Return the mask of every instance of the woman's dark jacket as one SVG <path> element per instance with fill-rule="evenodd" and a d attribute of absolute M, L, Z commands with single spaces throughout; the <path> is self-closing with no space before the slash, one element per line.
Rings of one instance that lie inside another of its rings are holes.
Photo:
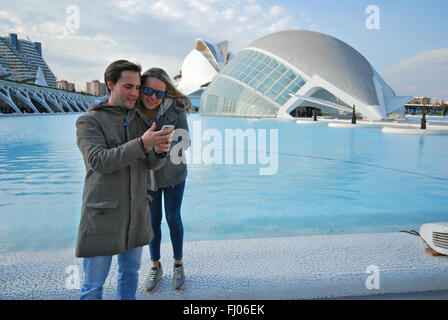
<path fill-rule="evenodd" d="M 174 125 L 175 127 L 174 140 L 171 145 L 171 149 L 167 156 L 165 163 L 160 169 L 150 169 L 148 173 L 148 189 L 155 191 L 159 188 L 170 187 L 178 184 L 184 181 L 187 176 L 187 166 L 184 160 L 178 164 L 174 164 L 172 160 L 172 156 L 171 152 L 178 151 L 178 156 L 190 146 L 190 141 L 188 132 L 188 127 L 186 110 L 190 110 L 191 106 L 190 98 L 186 97 L 182 97 L 176 99 L 166 98 L 162 103 L 156 116 L 146 123 L 150 127 L 154 121 L 156 124 L 156 130 L 160 130 L 163 125 Z M 188 136 L 185 138 L 189 141 L 184 141 L 185 148 L 174 147 L 178 143 L 182 141 L 182 138 L 176 138 L 182 131 L 178 129 L 184 129 L 184 133 Z M 137 105 L 137 112 L 141 114 L 146 119 L 144 112 L 144 106 L 140 101 Z"/>

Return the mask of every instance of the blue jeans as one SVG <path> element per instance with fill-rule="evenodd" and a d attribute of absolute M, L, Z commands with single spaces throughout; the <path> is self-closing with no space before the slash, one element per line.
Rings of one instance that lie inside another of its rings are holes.
<path fill-rule="evenodd" d="M 173 249 L 173 256 L 175 260 L 182 260 L 183 240 L 183 226 L 181 218 L 181 207 L 185 184 L 185 181 L 184 181 L 172 187 L 160 188 L 156 191 L 148 190 L 148 193 L 153 199 L 150 205 L 151 222 L 154 234 L 154 238 L 149 246 L 151 261 L 160 261 L 161 230 L 162 212 L 162 192 L 164 196 L 165 215 L 169 228 L 171 241 Z"/>
<path fill-rule="evenodd" d="M 115 299 L 124 300 L 136 300 L 135 296 L 138 283 L 138 271 L 140 267 L 142 251 L 143 247 L 139 247 L 133 249 L 127 250 L 118 255 L 118 271 L 116 295 Z M 109 272 L 113 256 L 96 256 L 98 257 L 84 258 L 83 261 L 85 276 L 80 295 L 80 300 L 101 300 L 102 296 L 103 286 Z"/>

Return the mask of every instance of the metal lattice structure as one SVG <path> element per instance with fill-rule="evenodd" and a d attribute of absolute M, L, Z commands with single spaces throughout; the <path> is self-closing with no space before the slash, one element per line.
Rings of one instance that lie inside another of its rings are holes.
<path fill-rule="evenodd" d="M 86 112 L 88 108 L 98 97 L 74 92 L 70 92 L 56 89 L 25 84 L 17 83 L 10 81 L 0 80 L 0 114 L 27 114 L 32 113 L 36 114 L 43 113 L 67 113 Z"/>

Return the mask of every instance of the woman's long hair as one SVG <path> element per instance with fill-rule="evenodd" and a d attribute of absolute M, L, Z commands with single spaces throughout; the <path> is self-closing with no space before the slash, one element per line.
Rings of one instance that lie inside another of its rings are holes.
<path fill-rule="evenodd" d="M 160 80 L 165 83 L 166 87 L 166 98 L 172 98 L 175 102 L 181 100 L 183 103 L 176 103 L 174 107 L 178 110 L 186 112 L 188 114 L 191 109 L 191 103 L 189 97 L 185 95 L 178 91 L 174 85 L 173 85 L 169 76 L 163 69 L 154 67 L 144 72 L 141 77 L 141 87 L 143 87 L 145 83 L 148 78 L 156 78 Z"/>

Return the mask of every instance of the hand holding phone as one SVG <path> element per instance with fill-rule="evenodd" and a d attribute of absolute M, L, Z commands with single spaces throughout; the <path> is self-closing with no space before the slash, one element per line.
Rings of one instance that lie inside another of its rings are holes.
<path fill-rule="evenodd" d="M 156 146 L 159 152 L 165 152 L 169 151 L 170 147 L 170 143 L 171 137 L 173 131 L 162 131 L 164 130 L 154 131 L 157 124 L 153 123 L 150 129 L 145 132 L 141 138 L 143 143 L 144 147 L 148 150 L 154 146 Z M 174 126 L 173 127 L 174 130 Z"/>
<path fill-rule="evenodd" d="M 164 130 L 168 129 L 170 132 L 174 130 L 175 126 L 173 125 L 163 125 L 161 129 L 162 130 Z"/>

